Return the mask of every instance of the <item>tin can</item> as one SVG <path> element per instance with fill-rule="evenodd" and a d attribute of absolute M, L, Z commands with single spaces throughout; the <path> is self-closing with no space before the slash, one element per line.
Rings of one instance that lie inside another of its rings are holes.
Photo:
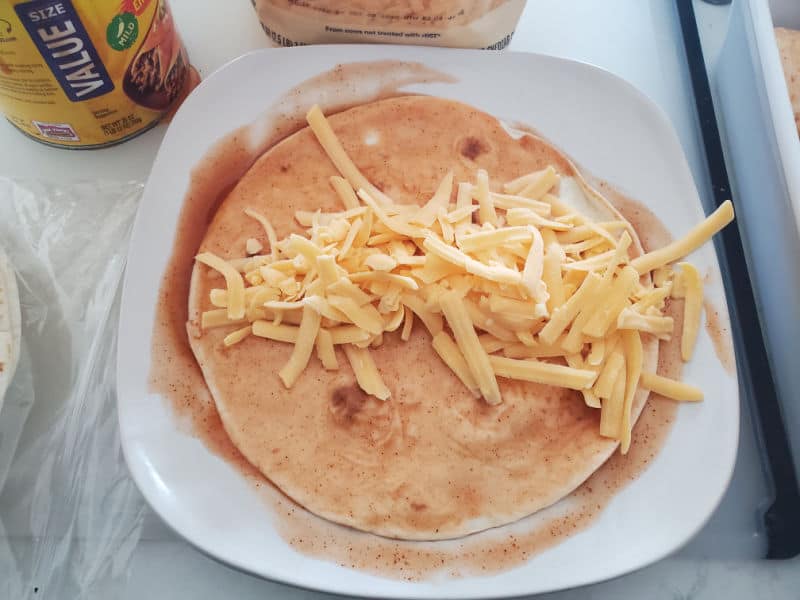
<path fill-rule="evenodd" d="M 181 94 L 187 79 L 188 60 L 165 0 L 0 0 L 0 111 L 23 133 L 46 144 L 74 148 L 99 148 L 124 141 L 154 126 Z"/>

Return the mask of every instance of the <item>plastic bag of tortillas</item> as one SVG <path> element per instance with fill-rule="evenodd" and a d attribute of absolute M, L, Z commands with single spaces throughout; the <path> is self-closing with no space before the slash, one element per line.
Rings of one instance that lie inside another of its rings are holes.
<path fill-rule="evenodd" d="M 492 49 L 497 50 L 504 48 L 510 41 L 526 0 L 252 0 L 264 30 L 276 44 L 287 46 L 330 43 L 385 43 Z"/>

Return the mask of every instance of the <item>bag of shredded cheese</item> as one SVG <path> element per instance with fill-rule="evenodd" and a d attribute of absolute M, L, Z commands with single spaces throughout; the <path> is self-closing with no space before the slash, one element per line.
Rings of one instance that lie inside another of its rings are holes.
<path fill-rule="evenodd" d="M 252 0 L 264 30 L 276 44 L 287 46 L 326 43 L 384 43 L 426 45 L 500 50 L 509 44 L 526 0 Z"/>

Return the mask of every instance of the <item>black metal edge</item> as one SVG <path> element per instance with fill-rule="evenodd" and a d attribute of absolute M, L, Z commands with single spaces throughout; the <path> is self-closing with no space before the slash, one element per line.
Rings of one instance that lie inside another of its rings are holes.
<path fill-rule="evenodd" d="M 742 241 L 738 228 L 733 225 L 723 230 L 717 240 L 717 248 L 726 285 L 733 324 L 739 328 L 737 353 L 742 383 L 748 388 L 753 402 L 753 412 L 758 418 L 759 436 L 765 461 L 773 487 L 774 497 L 763 517 L 768 542 L 766 558 L 773 559 L 791 558 L 800 555 L 800 495 L 793 457 L 770 364 L 767 358 L 764 336 L 757 318 L 755 295 L 746 263 Z M 729 198 L 736 204 L 736 199 L 732 197 L 722 144 L 692 0 L 676 0 L 676 4 L 696 107 L 712 189 L 712 194 L 716 207 Z"/>

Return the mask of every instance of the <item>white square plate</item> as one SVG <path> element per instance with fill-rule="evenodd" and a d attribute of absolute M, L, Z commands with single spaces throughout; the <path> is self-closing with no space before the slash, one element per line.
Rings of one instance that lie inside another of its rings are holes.
<path fill-rule="evenodd" d="M 339 46 L 265 50 L 244 56 L 211 75 L 185 102 L 168 130 L 147 185 L 132 237 L 121 315 L 118 362 L 119 415 L 124 452 L 133 477 L 155 511 L 194 546 L 224 562 L 257 575 L 305 587 L 346 594 L 387 597 L 460 598 L 515 596 L 586 584 L 619 575 L 658 560 L 684 544 L 707 520 L 725 491 L 734 463 L 738 439 L 739 405 L 736 375 L 724 371 L 703 329 L 694 358 L 683 371 L 686 379 L 706 390 L 704 403 L 681 409 L 664 448 L 640 478 L 622 490 L 589 528 L 512 570 L 491 576 L 407 582 L 380 578 L 296 553 L 276 532 L 269 507 L 236 470 L 207 450 L 199 440 L 179 429 L 168 402 L 148 390 L 152 330 L 160 280 L 172 248 L 176 222 L 192 169 L 216 139 L 255 119 L 286 90 L 341 63 L 388 59 L 415 61 L 454 76 L 457 82 L 413 85 L 407 90 L 465 101 L 509 122 L 529 123 L 588 170 L 649 206 L 675 236 L 683 233 L 703 218 L 698 195 L 677 137 L 662 110 L 625 81 L 589 65 L 541 55 L 383 46 Z M 691 257 L 701 271 L 713 274 L 707 286 L 707 296 L 719 309 L 723 327 L 730 327 L 714 249 L 708 244 Z"/>

